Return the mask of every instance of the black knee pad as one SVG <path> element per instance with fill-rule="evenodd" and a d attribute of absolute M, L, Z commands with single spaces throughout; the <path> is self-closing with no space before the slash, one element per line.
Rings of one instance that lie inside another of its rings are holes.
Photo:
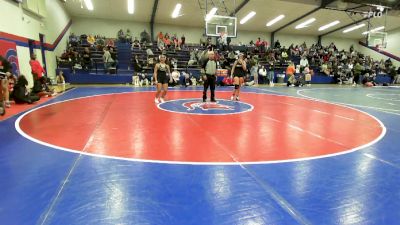
<path fill-rule="evenodd" d="M 235 90 L 236 89 L 239 89 L 239 85 L 234 85 Z"/>

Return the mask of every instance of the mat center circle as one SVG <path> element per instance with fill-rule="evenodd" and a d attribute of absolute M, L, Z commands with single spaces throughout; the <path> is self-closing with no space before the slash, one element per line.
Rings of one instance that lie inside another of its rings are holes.
<path fill-rule="evenodd" d="M 158 108 L 170 112 L 199 115 L 223 115 L 243 113 L 253 110 L 253 105 L 246 103 L 238 101 L 232 101 L 220 99 L 215 102 L 205 102 L 201 99 L 193 98 L 187 99 L 180 99 L 167 101 L 158 105 Z"/>

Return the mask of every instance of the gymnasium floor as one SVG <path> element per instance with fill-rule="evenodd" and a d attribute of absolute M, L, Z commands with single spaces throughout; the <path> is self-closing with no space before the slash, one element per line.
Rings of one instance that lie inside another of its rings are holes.
<path fill-rule="evenodd" d="M 217 88 L 217 104 L 201 103 L 201 88 L 171 88 L 166 103 L 154 104 L 154 88 L 113 87 L 80 87 L 73 89 L 30 110 L 0 122 L 0 134 L 3 140 L 0 149 L 0 225 L 41 224 L 73 225 L 78 224 L 152 224 L 190 225 L 195 224 L 233 224 L 241 225 L 276 224 L 400 224 L 400 89 L 395 87 L 365 88 L 316 85 L 304 88 L 268 87 L 245 87 L 240 102 L 228 101 L 232 88 Z"/>

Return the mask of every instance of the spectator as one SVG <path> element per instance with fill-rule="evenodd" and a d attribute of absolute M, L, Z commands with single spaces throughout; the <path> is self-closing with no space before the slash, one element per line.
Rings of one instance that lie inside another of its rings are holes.
<path fill-rule="evenodd" d="M 390 79 L 390 83 L 392 84 L 396 83 L 394 82 L 395 80 L 395 78 L 397 75 L 396 67 L 392 65 L 393 66 L 390 66 L 388 70 L 390 72 L 388 72 Z"/>
<path fill-rule="evenodd" d="M 182 73 L 183 79 L 184 77 L 183 84 L 185 87 L 186 87 L 190 85 L 190 86 L 194 84 L 193 83 L 191 79 L 190 78 L 190 74 L 184 71 Z"/>
<path fill-rule="evenodd" d="M 200 45 L 204 47 L 207 45 L 207 38 L 206 34 L 203 34 L 200 39 Z"/>
<path fill-rule="evenodd" d="M 29 63 L 31 67 L 31 72 L 34 78 L 34 80 L 39 79 L 42 77 L 45 72 L 44 68 L 41 65 L 37 59 L 36 61 L 36 54 L 33 53 L 31 56 L 31 59 Z"/>
<path fill-rule="evenodd" d="M 180 42 L 181 48 L 185 48 L 184 47 L 186 43 L 186 41 L 185 43 L 186 39 L 184 35 L 182 35 L 181 40 L 181 44 Z"/>
<path fill-rule="evenodd" d="M 198 58 L 197 60 L 197 56 L 198 50 L 196 49 L 190 52 L 190 57 L 188 63 L 188 65 L 193 65 L 197 64 Z"/>
<path fill-rule="evenodd" d="M 308 66 L 308 65 L 304 68 L 305 80 L 307 86 L 311 86 L 311 72 Z"/>
<path fill-rule="evenodd" d="M 230 45 L 232 40 L 231 37 L 228 36 L 227 39 L 227 50 L 231 50 Z"/>
<path fill-rule="evenodd" d="M 179 39 L 178 39 L 176 34 L 175 33 L 172 37 L 172 41 L 174 44 L 174 49 L 176 50 L 180 50 L 180 43 Z"/>
<path fill-rule="evenodd" d="M 32 89 L 32 94 L 36 95 L 40 97 L 45 97 L 54 96 L 56 93 L 48 87 L 46 78 L 44 77 L 41 78 L 36 80 L 34 80 L 34 85 Z"/>
<path fill-rule="evenodd" d="M 133 63 L 134 70 L 135 74 L 142 72 L 143 68 L 143 67 L 139 59 L 138 55 L 135 55 Z"/>
<path fill-rule="evenodd" d="M 212 45 L 212 41 L 211 37 L 207 37 L 206 40 L 207 40 L 206 43 L 207 46 L 212 46 L 213 44 Z M 209 48 L 209 50 L 210 50 L 210 49 Z"/>
<path fill-rule="evenodd" d="M 104 48 L 103 51 L 104 51 L 103 58 L 104 66 L 106 75 L 108 72 L 109 74 L 109 69 L 112 65 L 114 62 L 108 49 L 109 48 Z"/>
<path fill-rule="evenodd" d="M 178 68 L 174 68 L 173 72 L 171 74 L 171 78 L 169 82 L 171 86 L 175 86 L 179 84 L 180 78 L 180 74 L 178 70 L 176 69 Z"/>
<path fill-rule="evenodd" d="M 256 43 L 255 44 L 258 49 L 263 43 L 264 42 L 262 42 L 260 37 L 258 37 Z"/>
<path fill-rule="evenodd" d="M 88 42 L 90 46 L 94 46 L 95 42 L 96 42 L 96 38 L 92 35 L 89 35 L 87 38 L 87 42 Z"/>
<path fill-rule="evenodd" d="M 267 71 L 265 67 L 266 66 L 262 66 L 259 70 L 258 73 L 260 76 L 261 84 L 266 84 L 267 75 Z"/>
<path fill-rule="evenodd" d="M 136 36 L 132 44 L 132 50 L 137 47 L 137 48 L 141 49 L 141 46 L 139 41 L 137 37 Z"/>
<path fill-rule="evenodd" d="M 159 50 L 160 51 L 164 51 L 165 49 L 165 45 L 164 41 L 158 41 L 157 46 Z"/>
<path fill-rule="evenodd" d="M 172 58 L 170 61 L 170 67 L 175 68 L 173 69 L 177 69 L 178 65 L 178 60 L 176 58 Z"/>
<path fill-rule="evenodd" d="M 230 51 L 228 54 L 228 62 L 231 63 L 236 62 L 234 61 L 238 58 L 237 57 L 233 51 Z"/>
<path fill-rule="evenodd" d="M 147 57 L 151 57 L 155 55 L 154 54 L 152 50 L 150 49 L 152 48 L 148 48 L 147 47 L 146 52 Z"/>
<path fill-rule="evenodd" d="M 295 73 L 298 74 L 300 73 L 300 65 L 296 65 L 295 68 L 296 68 Z"/>
<path fill-rule="evenodd" d="M 309 64 L 308 59 L 304 56 L 302 56 L 300 62 L 300 68 L 301 72 L 303 71 L 305 67 L 309 66 Z"/>
<path fill-rule="evenodd" d="M 166 49 L 170 49 L 171 45 L 171 39 L 170 41 L 169 36 L 165 35 L 167 36 L 165 36 L 163 41 Z"/>
<path fill-rule="evenodd" d="M 89 45 L 87 41 L 88 36 L 86 34 L 82 34 L 80 37 L 80 39 L 81 45 L 86 46 L 88 46 Z"/>
<path fill-rule="evenodd" d="M 3 101 L 5 100 L 3 100 L 4 98 L 4 89 L 2 88 L 0 88 L 0 116 L 6 115 L 5 114 L 6 112 L 5 107 L 6 107 Z M 1 72 L 0 76 L 3 76 L 3 72 Z M 3 79 L 2 77 L 1 79 Z"/>
<path fill-rule="evenodd" d="M 360 76 L 364 68 L 363 67 L 358 61 L 354 67 L 354 73 L 353 82 L 353 86 L 357 86 L 355 85 L 359 84 L 359 82 Z"/>
<path fill-rule="evenodd" d="M 6 72 L 3 77 L 3 74 L 0 74 L 1 78 L 1 82 L 0 93 L 1 91 L 0 98 L 0 106 L 3 107 L 3 104 L 6 108 L 10 108 L 11 107 L 10 100 L 10 93 L 12 93 L 14 86 L 16 77 L 11 74 L 10 72 Z M 1 111 L 0 114 L 4 113 L 5 112 Z M 3 102 L 4 99 L 4 104 Z"/>
<path fill-rule="evenodd" d="M 393 64 L 394 63 L 392 63 L 390 58 L 388 58 L 385 62 L 385 70 L 387 71 L 388 75 L 390 71 Z"/>
<path fill-rule="evenodd" d="M 228 34 L 224 32 L 222 32 L 221 35 L 221 40 L 220 42 L 222 46 L 222 51 L 226 51 L 227 49 L 227 40 Z"/>
<path fill-rule="evenodd" d="M 105 39 L 103 37 L 97 36 L 96 39 L 96 44 L 95 42 L 96 48 L 101 50 L 105 45 L 106 43 L 105 44 Z"/>
<path fill-rule="evenodd" d="M 115 44 L 113 39 L 107 39 L 107 42 L 106 47 L 115 47 Z"/>
<path fill-rule="evenodd" d="M 118 32 L 117 36 L 119 41 L 124 43 L 125 41 L 126 43 L 126 37 L 122 29 L 121 28 Z"/>
<path fill-rule="evenodd" d="M 231 69 L 231 68 L 230 64 L 224 56 L 225 55 L 221 55 L 219 59 L 219 62 L 221 69 Z"/>
<path fill-rule="evenodd" d="M 330 74 L 330 72 L 328 68 L 328 64 L 326 62 L 322 62 L 324 63 L 321 65 L 320 71 L 326 75 L 329 76 Z"/>
<path fill-rule="evenodd" d="M 88 47 L 85 47 L 82 55 L 82 60 L 83 68 L 87 70 L 89 70 L 91 66 L 91 62 L 90 51 Z"/>
<path fill-rule="evenodd" d="M 269 61 L 268 64 L 268 79 L 270 86 L 273 86 L 274 84 L 274 68 L 275 70 L 274 66 L 274 62 L 273 61 Z"/>
<path fill-rule="evenodd" d="M 138 55 L 136 55 L 134 56 L 133 65 L 134 72 L 133 77 L 133 83 L 135 86 L 139 86 L 143 83 L 140 83 L 140 77 L 139 79 L 140 74 L 143 70 L 143 68 L 142 64 L 139 59 Z"/>
<path fill-rule="evenodd" d="M 400 67 L 399 67 L 393 80 L 393 84 L 400 84 Z"/>
<path fill-rule="evenodd" d="M 140 33 L 140 38 L 141 38 L 140 42 L 145 43 L 146 41 L 146 43 L 150 42 L 150 36 L 145 29 L 144 31 Z"/>
<path fill-rule="evenodd" d="M 12 68 L 11 65 L 7 59 L 0 55 L 0 72 L 7 73 L 5 72 L 10 72 Z"/>
<path fill-rule="evenodd" d="M 56 76 L 56 80 L 57 84 L 65 84 L 65 79 L 63 75 L 63 71 L 61 70 L 59 70 L 59 72 Z"/>
<path fill-rule="evenodd" d="M 294 77 L 295 72 L 295 68 L 294 63 L 291 62 L 287 68 L 286 70 L 286 74 L 288 78 L 287 85 L 288 86 L 294 86 L 296 82 L 295 75 Z"/>
<path fill-rule="evenodd" d="M 162 41 L 163 43 L 164 37 L 164 36 L 162 32 L 159 32 L 157 36 L 157 41 L 160 42 Z"/>
<path fill-rule="evenodd" d="M 152 68 L 156 63 L 157 62 L 157 58 L 155 56 L 154 58 L 150 57 L 147 59 L 147 67 L 148 67 Z"/>
<path fill-rule="evenodd" d="M 282 56 L 281 56 L 284 61 L 286 61 L 288 59 L 288 55 L 286 51 L 282 51 L 282 55 L 281 53 Z"/>
<path fill-rule="evenodd" d="M 256 56 L 253 56 L 250 61 L 250 71 L 251 75 L 254 79 L 254 85 L 257 86 L 258 86 L 258 60 Z"/>
<path fill-rule="evenodd" d="M 281 44 L 280 44 L 279 40 L 277 40 L 274 45 L 274 48 L 277 49 L 281 48 Z"/>
<path fill-rule="evenodd" d="M 12 96 L 16 104 L 20 104 L 25 103 L 31 104 L 40 99 L 40 97 L 36 95 L 30 94 L 27 88 L 28 84 L 28 82 L 25 77 L 24 75 L 20 75 L 17 80 L 17 82 L 15 86 L 14 85 L 14 90 L 12 94 Z"/>
<path fill-rule="evenodd" d="M 127 29 L 126 34 L 126 38 L 127 42 L 131 43 L 132 41 L 132 35 L 130 29 Z"/>
<path fill-rule="evenodd" d="M 70 46 L 74 46 L 74 47 L 78 46 L 79 42 L 79 38 L 73 33 L 69 36 L 69 44 Z"/>
<path fill-rule="evenodd" d="M 111 58 L 113 62 L 111 65 L 112 66 L 117 68 L 118 66 L 117 54 L 114 50 L 114 48 L 110 48 L 110 52 Z"/>

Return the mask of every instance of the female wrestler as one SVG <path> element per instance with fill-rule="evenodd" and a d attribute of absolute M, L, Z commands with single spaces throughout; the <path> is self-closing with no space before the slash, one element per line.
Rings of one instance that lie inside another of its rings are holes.
<path fill-rule="evenodd" d="M 165 62 L 166 60 L 166 56 L 164 55 L 160 55 L 159 58 L 160 62 L 155 65 L 154 73 L 153 78 L 157 86 L 157 90 L 155 98 L 155 103 L 162 103 L 165 101 L 165 97 L 167 93 L 168 85 L 169 82 L 170 68 Z M 160 96 L 161 93 L 161 98 Z"/>
<path fill-rule="evenodd" d="M 240 88 L 241 86 L 244 82 L 244 78 L 246 75 L 247 70 L 245 58 L 244 60 L 244 54 L 242 53 L 239 54 L 239 59 L 235 61 L 231 71 L 231 77 L 233 77 L 234 90 L 233 91 L 231 98 L 231 100 L 235 100 L 239 101 Z"/>

